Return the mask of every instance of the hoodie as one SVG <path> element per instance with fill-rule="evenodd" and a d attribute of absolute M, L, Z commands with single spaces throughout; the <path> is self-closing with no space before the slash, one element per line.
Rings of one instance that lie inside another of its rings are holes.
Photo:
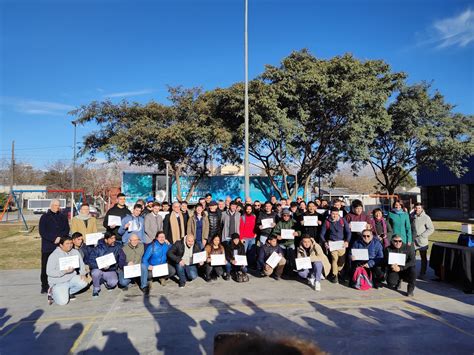
<path fill-rule="evenodd" d="M 59 265 L 59 258 L 68 257 L 76 255 L 79 257 L 79 275 L 86 275 L 85 266 L 83 260 L 78 250 L 73 248 L 70 252 L 65 252 L 58 246 L 52 253 L 49 257 L 47 263 L 46 272 L 48 276 L 48 282 L 50 286 L 52 286 L 70 281 L 77 273 L 74 271 L 70 273 L 66 273 L 65 271 L 61 271 Z"/>

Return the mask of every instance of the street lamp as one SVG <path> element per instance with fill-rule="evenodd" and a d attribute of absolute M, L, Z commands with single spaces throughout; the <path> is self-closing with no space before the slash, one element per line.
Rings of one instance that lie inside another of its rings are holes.
<path fill-rule="evenodd" d="M 245 4 L 244 37 L 244 47 L 245 79 L 245 97 L 244 101 L 245 109 L 245 151 L 244 162 L 245 184 L 244 189 L 245 195 L 245 199 L 250 198 L 249 189 L 250 191 L 249 184 L 249 116 L 248 99 L 249 101 L 248 92 L 248 0 L 244 0 Z"/>
<path fill-rule="evenodd" d="M 75 178 L 76 158 L 76 135 L 77 121 L 73 120 L 75 121 L 70 122 L 74 125 L 73 145 L 73 158 L 72 177 L 72 190 L 75 190 Z M 71 221 L 74 215 L 74 192 L 71 192 L 71 198 L 72 196 L 71 205 Z"/>
<path fill-rule="evenodd" d="M 170 161 L 166 160 L 165 160 L 166 168 L 166 189 L 165 200 L 169 202 L 170 202 L 169 197 L 169 167 Z"/>

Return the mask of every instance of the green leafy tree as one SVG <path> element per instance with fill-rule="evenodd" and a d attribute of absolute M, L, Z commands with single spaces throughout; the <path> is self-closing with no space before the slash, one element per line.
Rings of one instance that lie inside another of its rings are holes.
<path fill-rule="evenodd" d="M 366 155 L 367 145 L 374 137 L 376 128 L 387 124 L 389 118 L 385 108 L 385 104 L 394 91 L 400 86 L 405 76 L 403 73 L 392 73 L 389 66 L 381 60 L 361 61 L 348 54 L 327 60 L 316 58 L 305 49 L 294 53 L 283 59 L 280 67 L 268 66 L 262 75 L 250 83 L 249 93 L 250 119 L 250 142 L 249 153 L 263 168 L 281 197 L 294 197 L 300 185 L 309 187 L 312 176 L 316 174 L 322 176 L 332 173 L 336 170 L 338 162 L 353 157 Z M 220 89 L 215 92 L 214 109 L 215 116 L 223 119 L 236 135 L 235 142 L 242 150 L 243 132 L 243 86 L 239 83 L 227 89 Z M 283 190 L 279 188 L 275 178 L 280 175 L 284 178 Z M 296 176 L 294 180 L 286 179 L 290 175 Z"/>
<path fill-rule="evenodd" d="M 445 101 L 444 97 L 438 92 L 430 95 L 430 84 L 422 83 L 403 87 L 393 103 L 389 105 L 387 112 L 390 117 L 390 125 L 378 127 L 376 131 L 377 135 L 369 147 L 369 155 L 368 164 L 372 167 L 378 182 L 389 194 L 393 194 L 396 188 L 406 183 L 410 175 L 419 167 L 426 167 L 436 171 L 438 163 L 446 165 L 456 176 L 460 176 L 467 171 L 463 164 L 474 152 L 474 144 L 472 140 L 472 132 L 474 132 L 474 117 L 451 112 L 454 107 Z"/>
<path fill-rule="evenodd" d="M 91 133 L 85 137 L 81 154 L 88 154 L 92 159 L 99 153 L 103 153 L 110 161 L 117 160 L 127 160 L 130 164 L 145 166 L 156 166 L 160 169 L 164 169 L 168 160 L 177 183 L 177 199 L 182 200 L 180 177 L 184 174 L 194 175 L 189 194 L 185 197 L 186 201 L 191 197 L 195 187 L 201 178 L 209 174 L 209 167 L 211 159 L 218 161 L 225 159 L 237 159 L 229 145 L 232 135 L 222 123 L 209 115 L 207 95 L 197 88 L 185 89 L 179 88 L 169 88 L 171 105 L 169 106 L 153 102 L 143 105 L 124 101 L 118 104 L 114 104 L 110 101 L 90 103 L 70 113 L 76 116 L 80 123 L 94 122 L 99 126 L 99 130 Z"/>

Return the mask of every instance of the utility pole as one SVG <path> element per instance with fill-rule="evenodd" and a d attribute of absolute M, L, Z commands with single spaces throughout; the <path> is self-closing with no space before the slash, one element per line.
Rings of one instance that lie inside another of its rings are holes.
<path fill-rule="evenodd" d="M 249 176 L 249 116 L 248 99 L 249 101 L 248 92 L 248 0 L 244 0 L 245 2 L 245 9 L 244 42 L 244 47 L 245 76 L 245 151 L 244 162 L 245 184 L 244 190 L 245 192 L 245 199 L 250 197 Z"/>
<path fill-rule="evenodd" d="M 77 123 L 76 121 L 72 121 L 73 126 L 74 124 L 73 144 L 73 156 L 72 177 L 72 190 L 75 190 L 75 181 L 76 161 L 76 131 Z M 71 222 L 74 216 L 74 207 L 75 205 L 74 192 L 71 192 Z M 82 201 L 83 204 L 87 201 Z"/>
<path fill-rule="evenodd" d="M 15 159 L 14 155 L 15 145 L 15 141 L 12 141 L 11 156 L 11 171 L 10 190 L 10 194 L 14 195 L 13 194 L 14 178 L 14 173 Z"/>

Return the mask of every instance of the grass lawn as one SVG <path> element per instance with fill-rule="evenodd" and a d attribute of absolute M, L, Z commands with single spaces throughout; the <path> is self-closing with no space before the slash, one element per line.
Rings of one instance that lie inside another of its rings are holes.
<path fill-rule="evenodd" d="M 13 269 L 36 269 L 40 268 L 40 258 L 41 242 L 36 225 L 30 233 L 26 233 L 18 232 L 24 227 L 20 224 L 0 224 L 0 270 Z M 432 243 L 437 241 L 440 242 L 456 242 L 461 230 L 461 223 L 448 221 L 434 221 L 435 232 L 430 238 L 430 253 Z M 102 220 L 98 220 L 98 230 L 103 230 L 102 224 Z"/>

